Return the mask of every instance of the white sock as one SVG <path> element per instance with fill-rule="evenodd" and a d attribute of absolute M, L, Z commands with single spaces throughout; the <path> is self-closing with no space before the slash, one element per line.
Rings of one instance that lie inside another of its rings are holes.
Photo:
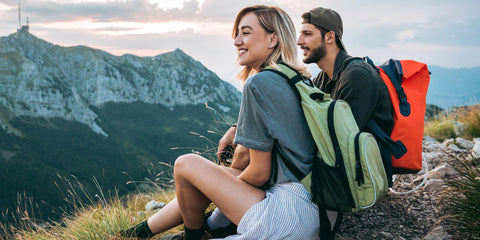
<path fill-rule="evenodd" d="M 217 207 L 212 213 L 212 215 L 207 219 L 207 223 L 210 229 L 215 230 L 219 228 L 225 227 L 229 225 L 231 222 Z"/>

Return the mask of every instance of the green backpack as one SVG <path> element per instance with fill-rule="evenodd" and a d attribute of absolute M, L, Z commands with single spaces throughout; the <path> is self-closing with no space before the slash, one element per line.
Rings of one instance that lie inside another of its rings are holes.
<path fill-rule="evenodd" d="M 339 212 L 340 221 L 342 212 L 356 212 L 372 206 L 388 193 L 387 177 L 384 169 L 380 152 L 374 136 L 369 133 L 360 131 L 347 102 L 340 100 L 332 100 L 329 95 L 324 93 L 312 84 L 310 80 L 304 78 L 293 69 L 284 64 L 278 64 L 280 71 L 269 66 L 265 70 L 275 72 L 286 79 L 298 95 L 310 130 L 315 142 L 317 149 L 312 171 L 305 176 L 297 167 L 288 161 L 284 161 L 287 167 L 296 175 L 298 179 L 302 179 L 302 184 L 311 191 L 314 201 L 319 207 L 321 227 L 320 234 L 321 239 L 332 237 L 330 222 L 327 217 L 325 209 L 333 210 Z M 340 223 L 337 218 L 336 229 Z"/>

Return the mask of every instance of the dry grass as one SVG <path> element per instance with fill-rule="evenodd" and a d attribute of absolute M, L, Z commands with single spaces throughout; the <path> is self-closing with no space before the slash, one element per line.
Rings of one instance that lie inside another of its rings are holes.
<path fill-rule="evenodd" d="M 4 240 L 20 239 L 41 240 L 87 239 L 92 240 L 109 239 L 119 231 L 132 226 L 146 219 L 155 213 L 155 211 L 145 211 L 145 204 L 152 200 L 167 203 L 175 197 L 174 185 L 166 186 L 155 181 L 145 180 L 141 184 L 150 186 L 150 190 L 146 192 L 119 197 L 116 192 L 111 196 L 105 196 L 98 184 L 98 193 L 91 195 L 85 189 L 78 181 L 62 178 L 69 194 L 67 201 L 75 207 L 72 213 L 65 213 L 61 221 L 41 222 L 29 214 L 34 211 L 35 204 L 24 194 L 19 198 L 17 211 L 9 214 L 14 215 L 15 222 L 8 223 L 4 222 L 0 223 L 0 233 Z M 181 226 L 164 233 L 165 234 L 173 233 L 182 229 Z M 87 199 L 85 202 L 79 199 Z M 140 185 L 138 181 L 134 183 Z"/>
<path fill-rule="evenodd" d="M 475 105 L 471 106 L 458 108 L 451 112 L 447 114 L 440 114 L 436 116 L 431 120 L 427 121 L 424 128 L 424 134 L 434 138 L 440 141 L 451 138 L 460 137 L 465 138 L 463 139 L 471 140 L 475 137 L 480 136 L 480 105 Z M 463 127 L 464 131 L 458 135 L 455 131 L 455 122 L 463 123 Z"/>

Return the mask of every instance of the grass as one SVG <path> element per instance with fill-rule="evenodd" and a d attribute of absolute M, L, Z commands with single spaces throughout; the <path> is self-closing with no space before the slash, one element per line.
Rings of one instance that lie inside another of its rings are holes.
<path fill-rule="evenodd" d="M 463 120 L 466 124 L 465 129 L 465 139 L 472 139 L 475 137 L 479 137 L 480 135 L 480 105 L 475 105 L 468 108 L 462 109 L 460 112 L 460 116 L 459 118 Z"/>
<path fill-rule="evenodd" d="M 455 125 L 453 121 L 447 118 L 449 117 L 446 116 L 442 116 L 440 117 L 436 117 L 432 120 L 426 123 L 425 124 L 424 130 L 424 134 L 429 136 L 439 141 L 443 141 L 443 140 L 456 137 L 455 130 Z"/>
<path fill-rule="evenodd" d="M 451 112 L 444 114 L 440 113 L 433 117 L 432 120 L 425 122 L 424 134 L 436 139 L 436 140 L 441 141 L 452 138 L 459 137 L 469 140 L 480 136 L 480 105 L 473 105 L 469 106 L 456 108 Z M 460 133 L 456 133 L 455 128 L 455 122 L 463 123 L 463 131 L 460 131 Z"/>
<path fill-rule="evenodd" d="M 146 211 L 145 207 L 148 202 L 152 200 L 159 202 L 167 203 L 175 198 L 175 190 L 172 185 L 168 186 L 151 181 L 134 182 L 136 184 L 149 185 L 147 192 L 133 194 L 122 197 L 118 197 L 117 192 L 110 197 L 104 195 L 100 188 L 98 193 L 93 196 L 84 191 L 84 187 L 78 182 L 73 183 L 69 180 L 64 180 L 72 187 L 67 191 L 71 194 L 67 200 L 75 205 L 74 211 L 69 213 L 65 212 L 65 215 L 60 222 L 40 222 L 28 213 L 33 209 L 18 208 L 17 210 L 14 223 L 8 223 L 4 222 L 0 223 L 0 239 L 9 240 L 19 239 L 40 240 L 62 240 L 66 239 L 85 240 L 97 240 L 114 239 L 115 234 L 121 230 L 131 227 L 153 215 L 158 210 L 152 210 Z M 183 224 L 157 235 L 152 239 L 157 239 L 163 236 L 176 233 L 183 230 Z M 82 198 L 82 194 L 87 195 L 88 201 L 83 203 L 78 200 Z M 24 202 L 32 203 L 25 195 L 21 198 L 28 200 Z M 213 210 L 215 206 L 211 204 L 207 211 Z M 21 200 L 18 204 L 26 206 Z"/>
<path fill-rule="evenodd" d="M 460 178 L 448 182 L 448 184 L 451 188 L 447 193 L 447 197 L 449 208 L 451 215 L 450 220 L 455 227 L 455 231 L 454 234 L 459 235 L 464 239 L 480 239 L 480 158 L 474 158 L 471 160 L 459 159 L 454 156 L 459 164 L 455 168 L 460 174 Z"/>
<path fill-rule="evenodd" d="M 74 206 L 73 212 L 64 212 L 64 216 L 60 222 L 40 222 L 29 214 L 34 206 L 30 200 L 24 195 L 19 202 L 19 207 L 15 213 L 15 223 L 7 223 L 4 222 L 0 224 L 0 233 L 4 240 L 20 239 L 43 240 L 86 239 L 92 240 L 109 239 L 116 233 L 121 230 L 132 226 L 146 219 L 155 213 L 155 210 L 151 211 L 145 211 L 145 204 L 151 200 L 167 203 L 175 197 L 175 192 L 173 187 L 166 187 L 154 181 L 145 181 L 141 184 L 149 185 L 151 191 L 119 197 L 117 192 L 110 196 L 104 194 L 97 181 L 93 179 L 98 188 L 98 193 L 92 196 L 78 181 L 63 178 L 64 183 L 70 188 L 66 191 L 70 194 L 65 201 Z M 170 234 L 178 231 L 183 228 L 180 226 L 162 234 Z M 82 201 L 85 197 L 88 201 Z"/>

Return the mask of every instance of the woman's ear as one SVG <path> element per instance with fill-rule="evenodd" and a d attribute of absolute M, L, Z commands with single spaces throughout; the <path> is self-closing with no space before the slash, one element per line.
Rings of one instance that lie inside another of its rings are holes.
<path fill-rule="evenodd" d="M 275 47 L 278 43 L 278 37 L 276 33 L 274 33 L 276 32 L 272 33 L 270 37 L 269 48 L 275 48 Z"/>

